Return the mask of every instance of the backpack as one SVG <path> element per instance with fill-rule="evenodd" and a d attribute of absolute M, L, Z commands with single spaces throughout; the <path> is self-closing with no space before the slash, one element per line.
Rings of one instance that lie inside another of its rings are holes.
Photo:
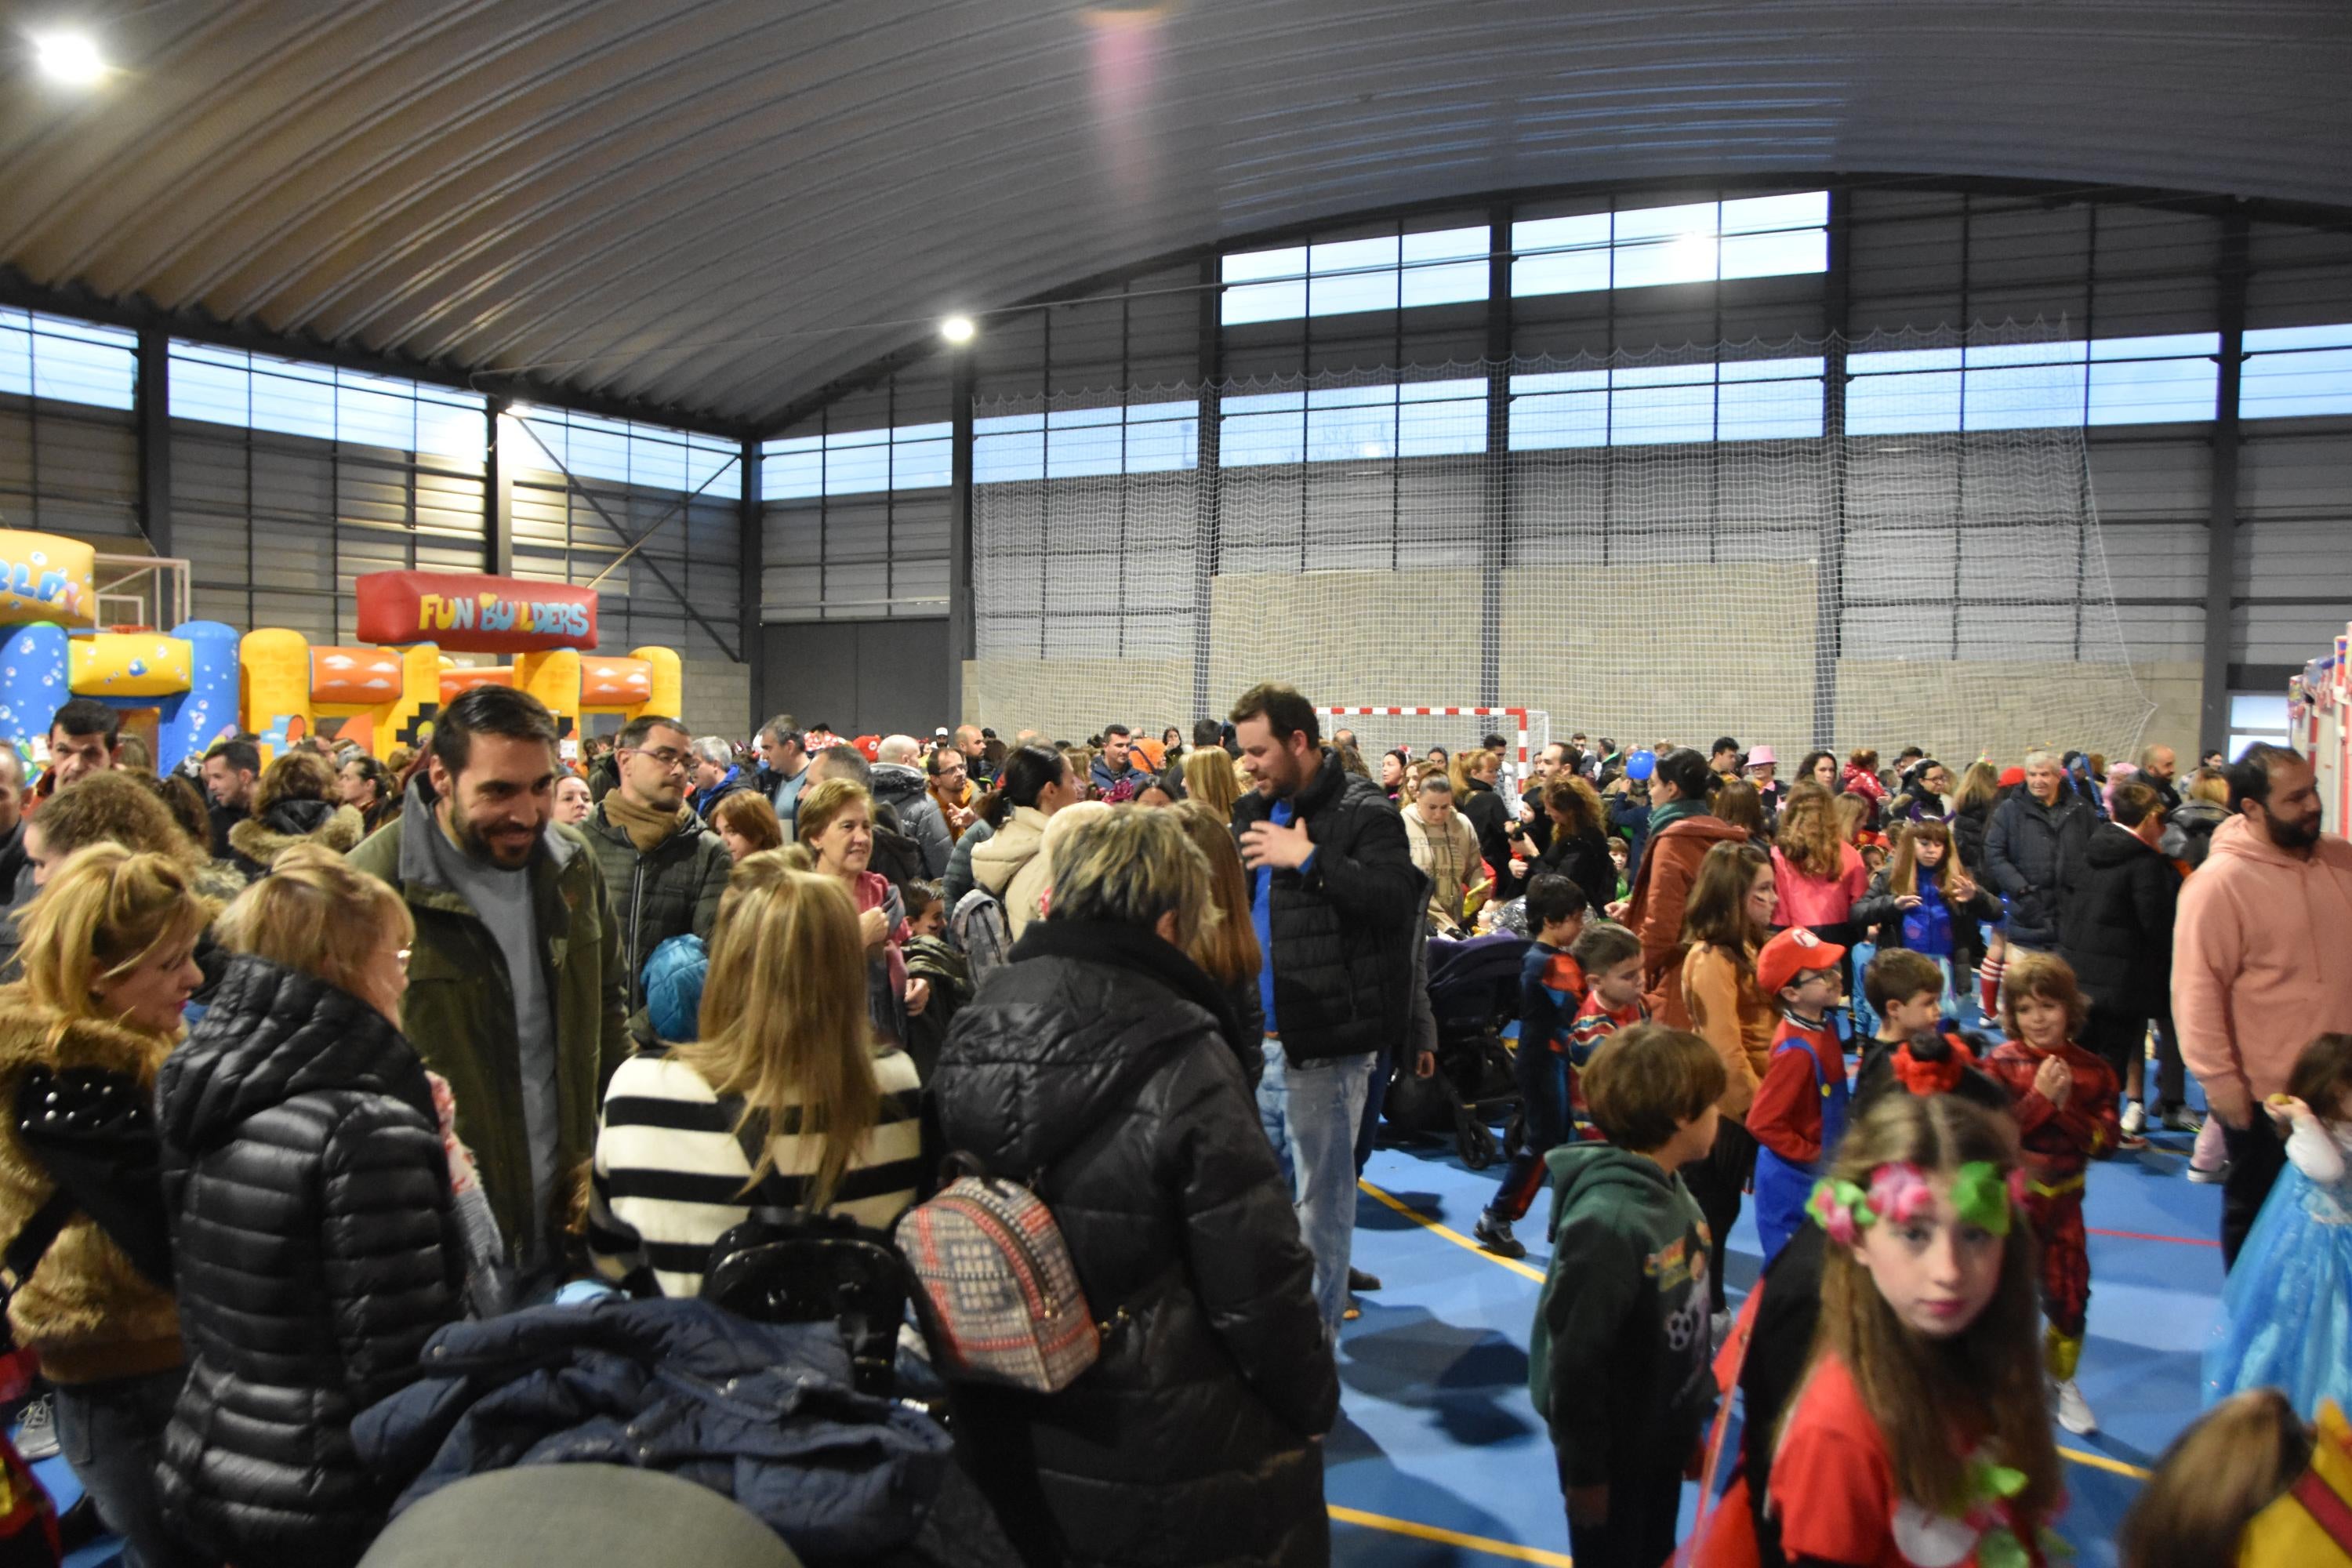
<path fill-rule="evenodd" d="M 911 885 L 925 879 L 926 868 L 919 845 L 901 830 L 897 814 L 887 803 L 877 803 L 872 828 L 873 847 L 867 868 L 887 878 L 898 890 L 903 902 Z"/>
<path fill-rule="evenodd" d="M 1051 1394 L 1067 1386 L 1098 1359 L 1101 1338 L 1063 1237 L 1045 1204 L 1030 1187 L 1010 1181 L 967 1173 L 899 1218 L 895 1238 L 913 1281 L 938 1370 L 949 1378 Z"/>
<path fill-rule="evenodd" d="M 1012 942 L 1000 900 L 984 889 L 975 889 L 960 900 L 950 917 L 950 929 L 957 942 L 964 952 L 970 983 L 975 991 L 986 973 L 1008 961 Z"/>

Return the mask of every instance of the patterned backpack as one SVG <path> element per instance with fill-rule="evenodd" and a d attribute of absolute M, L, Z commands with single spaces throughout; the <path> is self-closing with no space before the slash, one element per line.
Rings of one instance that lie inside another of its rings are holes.
<path fill-rule="evenodd" d="M 1097 1361 L 1101 1338 L 1059 1228 L 1044 1201 L 1030 1188 L 1014 1182 L 966 1173 L 900 1218 L 896 1241 L 912 1276 L 938 1369 L 945 1377 L 1051 1394 L 1067 1386 Z"/>

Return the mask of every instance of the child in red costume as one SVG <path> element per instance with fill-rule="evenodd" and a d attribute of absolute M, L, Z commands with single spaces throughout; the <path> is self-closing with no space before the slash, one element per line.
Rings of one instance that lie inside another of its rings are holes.
<path fill-rule="evenodd" d="M 1756 962 L 1758 984 L 1780 1008 L 1781 1019 L 1771 1044 L 1769 1063 L 1746 1120 L 1759 1146 L 1753 1180 L 1754 1209 L 1764 1259 L 1768 1266 L 1804 1222 L 1804 1206 L 1825 1152 L 1833 1149 L 1844 1131 L 1850 1096 L 1843 1044 L 1825 1015 L 1840 994 L 1840 969 L 1846 949 L 1799 925 L 1781 931 L 1766 942 Z"/>
<path fill-rule="evenodd" d="M 2088 1011 L 2069 964 L 2048 953 L 2019 952 L 2007 964 L 2002 1020 L 2010 1038 L 1988 1057 L 1984 1068 L 2009 1090 L 2019 1126 L 2029 1180 L 2027 1207 L 2042 1244 L 2043 1305 L 2049 1322 L 2045 1346 L 2046 1367 L 2055 1385 L 2059 1424 L 2077 1435 L 2096 1431 L 2095 1420 L 2074 1381 L 2086 1321 L 2090 1279 L 2082 1205 L 2088 1162 L 2120 1141 L 2119 1082 L 2108 1063 L 2074 1043 Z"/>

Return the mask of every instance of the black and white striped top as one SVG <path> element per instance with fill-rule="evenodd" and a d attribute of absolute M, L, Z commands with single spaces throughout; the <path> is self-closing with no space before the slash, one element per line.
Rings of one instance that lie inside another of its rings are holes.
<path fill-rule="evenodd" d="M 649 1269 L 666 1297 L 696 1297 L 712 1245 L 752 1212 L 743 1194 L 751 1168 L 727 1108 L 696 1069 L 667 1054 L 646 1054 L 624 1062 L 609 1084 L 594 1154 L 587 1243 L 598 1271 L 617 1283 L 641 1269 Z M 873 1061 L 882 1097 L 878 1122 L 840 1183 L 827 1211 L 886 1231 L 915 1200 L 920 1172 L 919 1080 L 908 1055 L 893 1048 Z M 801 1135 L 796 1110 L 787 1109 L 776 1118 L 773 1143 L 775 1173 L 757 1194 L 761 1206 L 797 1206 L 822 1152 L 821 1139 Z"/>

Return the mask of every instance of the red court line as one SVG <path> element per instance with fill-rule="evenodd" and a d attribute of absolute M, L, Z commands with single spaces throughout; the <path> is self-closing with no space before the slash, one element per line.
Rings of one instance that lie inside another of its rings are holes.
<path fill-rule="evenodd" d="M 2087 1234 L 2112 1237 L 2219 1248 L 2221 1244 L 2217 1240 L 2085 1226 Z"/>

